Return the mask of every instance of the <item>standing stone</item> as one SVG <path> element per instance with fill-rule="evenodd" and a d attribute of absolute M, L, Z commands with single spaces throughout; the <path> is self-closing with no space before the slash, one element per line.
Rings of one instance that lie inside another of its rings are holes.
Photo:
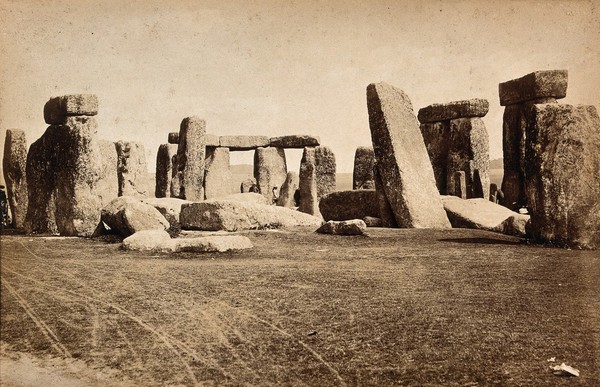
<path fill-rule="evenodd" d="M 118 167 L 118 160 L 115 142 L 104 140 L 98 140 L 98 144 L 100 149 L 101 161 L 101 167 L 97 184 L 94 192 L 100 196 L 103 207 L 118 197 L 119 186 L 117 169 Z"/>
<path fill-rule="evenodd" d="M 374 164 L 374 180 L 379 217 L 381 220 L 381 227 L 392 228 L 397 228 L 398 224 L 396 221 L 393 211 L 386 197 L 377 164 Z"/>
<path fill-rule="evenodd" d="M 432 166 L 437 187 L 440 194 L 445 195 L 447 191 L 448 170 L 447 166 L 450 143 L 450 121 L 443 121 L 445 122 L 423 123 L 420 124 L 420 129 Z"/>
<path fill-rule="evenodd" d="M 532 106 L 527 127 L 525 163 L 526 185 L 526 192 L 531 215 L 532 236 L 537 240 L 561 246 L 591 249 L 600 248 L 600 201 L 597 196 L 600 191 L 600 179 L 597 174 L 600 169 L 600 118 L 594 106 L 579 106 L 552 104 L 542 104 Z"/>
<path fill-rule="evenodd" d="M 353 173 L 353 189 L 373 189 L 375 188 L 373 172 L 374 170 L 375 158 L 373 148 L 369 147 L 358 147 L 355 153 Z"/>
<path fill-rule="evenodd" d="M 161 144 L 158 149 L 156 163 L 155 186 L 155 198 L 162 198 L 169 197 L 172 195 L 170 191 L 173 169 L 172 171 L 173 163 L 173 158 L 177 152 L 177 145 L 169 143 L 170 144 Z"/>
<path fill-rule="evenodd" d="M 409 97 L 401 90 L 384 83 L 370 84 L 367 88 L 367 101 L 371 134 L 378 171 L 380 175 L 385 195 L 393 211 L 395 219 L 400 227 L 433 228 L 442 228 L 451 227 L 441 202 L 430 162 Z"/>
<path fill-rule="evenodd" d="M 265 147 L 260 147 L 255 150 L 254 159 L 254 176 L 256 180 L 259 191 L 270 203 L 273 203 L 273 188 L 276 186 L 278 190 L 287 178 L 287 169 L 285 153 L 283 148 Z"/>
<path fill-rule="evenodd" d="M 130 196 L 147 197 L 149 193 L 146 186 L 146 182 L 148 171 L 145 156 L 145 150 L 141 143 L 119 141 L 115 143 L 118 160 L 118 165 L 117 169 L 119 189 L 118 190 L 118 196 Z"/>
<path fill-rule="evenodd" d="M 185 118 L 181 121 L 179 136 L 179 141 L 176 159 L 177 168 L 173 178 L 175 187 L 172 191 L 173 196 L 192 201 L 200 201 L 204 199 L 204 192 L 205 142 L 206 124 L 204 120 L 194 116 Z"/>
<path fill-rule="evenodd" d="M 335 191 L 336 189 L 336 164 L 335 155 L 329 147 L 321 146 L 317 146 L 315 149 L 315 160 L 317 184 L 317 198 L 319 199 L 325 195 Z"/>
<path fill-rule="evenodd" d="M 317 181 L 315 157 L 315 148 L 308 148 L 304 148 L 303 154 L 300 165 L 299 182 L 300 198 L 299 211 L 316 216 L 320 216 L 318 205 L 317 190 Z"/>
<path fill-rule="evenodd" d="M 226 196 L 233 193 L 231 186 L 232 175 L 230 167 L 230 154 L 228 148 L 216 147 L 206 147 L 206 158 L 204 182 L 204 187 L 205 199 L 211 199 Z"/>
<path fill-rule="evenodd" d="M 467 199 L 467 194 L 466 175 L 465 171 L 456 171 L 453 178 L 454 184 L 454 189 L 448 194 L 451 195 L 456 196 L 462 199 Z"/>
<path fill-rule="evenodd" d="M 168 135 L 168 143 L 171 144 L 179 144 L 179 132 L 170 132 Z"/>
<path fill-rule="evenodd" d="M 277 200 L 277 205 L 284 207 L 297 207 L 299 203 L 296 203 L 295 194 L 299 187 L 299 176 L 297 172 L 293 171 L 288 171 L 286 179 L 281 188 L 279 193 L 279 197 Z"/>
<path fill-rule="evenodd" d="M 12 227 L 19 229 L 24 228 L 28 199 L 26 179 L 27 147 L 26 137 L 24 131 L 15 129 L 8 129 L 6 133 L 4 148 L 3 163 L 4 178 L 6 183 L 8 202 L 9 203 L 12 217 Z"/>

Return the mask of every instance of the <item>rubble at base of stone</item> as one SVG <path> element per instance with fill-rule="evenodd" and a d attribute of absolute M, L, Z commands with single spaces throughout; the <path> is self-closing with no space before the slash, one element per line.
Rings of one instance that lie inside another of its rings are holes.
<path fill-rule="evenodd" d="M 347 236 L 356 235 L 363 235 L 367 228 L 367 226 L 363 220 L 359 219 L 351 219 L 353 220 L 338 221 L 334 221 L 330 220 L 317 229 L 316 232 L 322 234 L 343 235 Z"/>

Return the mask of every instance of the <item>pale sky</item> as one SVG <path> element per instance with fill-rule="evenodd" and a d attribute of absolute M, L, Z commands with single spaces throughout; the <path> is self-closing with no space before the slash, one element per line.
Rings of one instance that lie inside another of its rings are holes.
<path fill-rule="evenodd" d="M 0 145 L 3 149 L 5 129 L 19 128 L 26 131 L 29 145 L 41 136 L 47 126 L 43 119 L 43 104 L 52 96 L 77 93 L 96 93 L 100 99 L 98 136 L 104 139 L 139 141 L 146 147 L 148 163 L 153 171 L 158 146 L 166 141 L 168 132 L 177 131 L 182 118 L 195 115 L 207 120 L 207 132 L 219 135 L 251 134 L 273 136 L 292 134 L 320 135 L 322 145 L 330 146 L 336 155 L 339 172 L 352 172 L 355 147 L 371 144 L 366 103 L 366 88 L 369 83 L 384 81 L 404 90 L 411 98 L 415 111 L 430 104 L 481 97 L 490 101 L 490 111 L 484 120 L 490 137 L 490 158 L 502 157 L 502 110 L 498 97 L 498 83 L 519 77 L 536 70 L 568 69 L 569 87 L 563 103 L 600 105 L 600 1 L 592 1 L 296 1 L 174 1 L 0 0 Z M 232 157 L 232 163 L 252 163 L 252 153 L 246 152 Z M 300 152 L 288 153 L 289 170 L 298 169 Z"/>

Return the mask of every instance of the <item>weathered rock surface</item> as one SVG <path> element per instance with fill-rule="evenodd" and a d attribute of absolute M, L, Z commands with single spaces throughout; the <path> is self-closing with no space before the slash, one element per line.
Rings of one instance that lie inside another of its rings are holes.
<path fill-rule="evenodd" d="M 101 220 L 113 230 L 124 236 L 128 236 L 143 230 L 167 230 L 170 225 L 163 215 L 152 205 L 143 202 L 139 199 L 131 196 L 121 196 L 111 202 L 101 210 Z"/>
<path fill-rule="evenodd" d="M 284 207 L 226 200 L 216 200 L 187 204 L 182 206 L 180 218 L 182 228 L 212 231 L 222 230 L 231 231 L 254 229 L 291 227 L 296 226 L 320 226 L 322 222 L 319 218 Z"/>
<path fill-rule="evenodd" d="M 262 195 L 266 197 L 268 201 L 273 202 L 273 188 L 276 187 L 279 189 L 285 181 L 287 176 L 287 167 L 285 153 L 283 148 L 263 147 L 255 149 L 254 160 L 254 177 L 256 180 L 259 191 Z"/>
<path fill-rule="evenodd" d="M 179 217 L 180 219 L 181 206 L 184 204 L 188 204 L 193 202 L 177 198 L 142 198 L 141 201 L 142 202 L 150 205 L 159 211 L 162 216 L 169 222 L 171 228 L 176 229 L 181 228 Z"/>
<path fill-rule="evenodd" d="M 10 208 L 12 219 L 12 227 L 19 229 L 23 229 L 25 225 L 25 219 L 28 203 L 28 198 L 26 176 L 27 152 L 27 144 L 24 130 L 10 129 L 6 133 L 3 158 L 3 170 L 6 187 L 7 197 Z"/>
<path fill-rule="evenodd" d="M 517 79 L 515 79 L 499 84 L 500 105 L 505 106 L 548 97 L 557 99 L 564 98 L 566 94 L 568 82 L 568 74 L 567 70 L 550 70 L 546 71 L 536 71 Z"/>
<path fill-rule="evenodd" d="M 533 237 L 537 240 L 561 246 L 590 249 L 600 248 L 600 179 L 598 175 L 600 168 L 600 119 L 594 106 L 578 106 L 554 104 L 533 105 L 527 129 L 525 164 L 526 186 L 527 199 L 531 214 L 531 222 Z"/>
<path fill-rule="evenodd" d="M 188 117 L 183 119 L 180 126 L 179 139 L 176 161 L 177 170 L 172 179 L 177 181 L 172 183 L 172 196 L 194 201 L 204 200 L 204 179 L 205 157 L 205 138 L 206 126 L 205 121 L 197 117 Z"/>
<path fill-rule="evenodd" d="M 168 135 L 168 143 L 177 145 L 179 142 L 179 132 L 170 132 Z"/>
<path fill-rule="evenodd" d="M 147 188 L 148 184 L 147 180 L 148 170 L 145 155 L 145 150 L 143 144 L 132 142 L 119 141 L 115 143 L 118 163 L 117 166 L 118 186 L 118 196 L 134 196 L 147 197 L 149 193 Z"/>
<path fill-rule="evenodd" d="M 353 235 L 363 235 L 367 227 L 364 221 L 360 219 L 352 219 L 354 220 L 336 221 L 330 220 L 317 229 L 316 232 L 321 234 L 344 235 L 348 236 Z"/>
<path fill-rule="evenodd" d="M 212 252 L 224 252 L 234 250 L 239 250 L 253 248 L 253 245 L 248 237 L 239 235 L 223 236 L 212 236 L 189 238 L 181 238 L 171 239 L 167 232 L 160 230 L 144 230 L 136 233 L 124 239 L 122 245 L 125 250 L 138 251 L 161 252 L 167 253 L 178 252 L 195 252 L 199 253 Z"/>
<path fill-rule="evenodd" d="M 260 204 L 266 205 L 271 204 L 262 194 L 249 192 L 247 193 L 241 193 L 231 194 L 221 198 L 216 198 L 211 201 L 220 200 L 235 201 L 240 202 Z"/>
<path fill-rule="evenodd" d="M 383 189 L 399 227 L 434 228 L 450 227 L 438 193 L 431 165 L 416 118 L 413 113 L 412 105 L 407 95 L 401 90 L 384 83 L 370 84 L 367 88 L 367 101 L 371 134 L 377 166 L 383 185 Z"/>
<path fill-rule="evenodd" d="M 367 227 L 383 227 L 383 223 L 381 218 L 375 217 L 367 216 L 362 219 L 365 223 Z"/>
<path fill-rule="evenodd" d="M 503 234 L 524 237 L 531 237 L 530 230 L 531 220 L 530 215 L 519 214 L 515 214 L 504 221 L 500 226 Z"/>
<path fill-rule="evenodd" d="M 454 190 L 447 193 L 458 197 L 462 199 L 467 199 L 466 175 L 465 171 L 456 171 L 454 174 Z"/>
<path fill-rule="evenodd" d="M 161 198 L 170 197 L 171 193 L 170 189 L 173 171 L 173 157 L 176 156 L 177 150 L 177 145 L 171 144 L 161 144 L 158 149 L 156 162 L 155 183 L 155 198 Z"/>
<path fill-rule="evenodd" d="M 336 161 L 334 153 L 329 147 L 323 146 L 317 146 L 315 149 L 315 158 L 317 185 L 317 198 L 320 200 L 323 196 L 335 191 L 336 189 Z"/>
<path fill-rule="evenodd" d="M 320 145 L 320 141 L 319 137 L 317 137 L 306 135 L 288 135 L 286 136 L 274 137 L 269 139 L 269 144 L 271 147 L 288 148 L 297 148 L 301 149 L 305 147 L 315 147 Z"/>
<path fill-rule="evenodd" d="M 355 219 L 361 219 L 367 216 L 374 217 L 379 217 L 379 208 L 375 189 L 369 190 L 353 190 L 333 192 L 322 197 L 319 203 L 319 209 L 323 219 L 327 221 L 332 220 L 339 221 Z"/>
<path fill-rule="evenodd" d="M 353 189 L 374 189 L 375 185 L 374 181 L 373 170 L 375 163 L 375 158 L 373 148 L 369 147 L 358 147 L 355 152 L 353 172 Z"/>
<path fill-rule="evenodd" d="M 458 228 L 468 228 L 485 230 L 503 233 L 506 227 L 505 223 L 509 218 L 522 219 L 526 221 L 529 217 L 525 215 L 521 215 L 510 210 L 500 205 L 493 203 L 486 199 L 482 198 L 477 198 L 464 200 L 454 196 L 442 196 L 444 208 L 453 227 Z M 510 232 L 514 235 L 516 233 Z"/>
<path fill-rule="evenodd" d="M 98 114 L 98 99 L 96 95 L 92 94 L 75 94 L 56 97 L 52 97 L 44 106 L 44 118 L 46 123 L 50 125 L 59 125 L 64 124 L 68 116 L 93 116 Z"/>
<path fill-rule="evenodd" d="M 254 192 L 258 192 L 258 187 L 255 179 L 245 179 L 240 185 L 240 192 L 243 193 Z"/>
<path fill-rule="evenodd" d="M 279 196 L 276 205 L 284 207 L 297 207 L 296 199 L 295 194 L 299 187 L 299 176 L 297 172 L 293 171 L 288 171 L 286 179 L 281 188 L 279 192 Z"/>
<path fill-rule="evenodd" d="M 207 147 L 219 147 L 220 145 L 220 140 L 219 136 L 212 134 L 206 134 L 205 137 L 205 142 Z"/>
<path fill-rule="evenodd" d="M 382 223 L 382 227 L 393 228 L 398 227 L 393 211 L 386 197 L 377 164 L 374 164 L 374 178 L 378 211 Z"/>
<path fill-rule="evenodd" d="M 265 136 L 246 136 L 240 135 L 238 136 L 220 136 L 220 146 L 230 148 L 230 150 L 252 150 L 261 147 L 269 147 L 269 137 Z"/>
<path fill-rule="evenodd" d="M 118 158 L 115 143 L 107 140 L 98 140 L 98 145 L 100 150 L 101 160 L 101 165 L 99 174 L 99 178 L 94 191 L 101 199 L 102 207 L 103 207 L 118 197 L 119 186 L 117 169 L 118 167 Z"/>
<path fill-rule="evenodd" d="M 299 211 L 311 215 L 320 216 L 318 205 L 317 188 L 317 183 L 315 155 L 315 148 L 304 148 L 303 154 L 300 165 L 299 180 L 300 201 L 299 206 Z"/>
<path fill-rule="evenodd" d="M 433 104 L 420 109 L 418 113 L 418 119 L 421 124 L 439 122 L 459 118 L 482 117 L 486 115 L 489 109 L 489 102 L 485 99 L 474 98 L 469 100 L 457 101 L 441 104 Z"/>
<path fill-rule="evenodd" d="M 216 147 L 207 147 L 206 150 L 205 173 L 204 180 L 204 189 L 205 199 L 211 199 L 225 196 L 233 193 L 230 182 L 232 179 L 232 175 L 230 167 L 230 156 L 228 148 Z"/>
<path fill-rule="evenodd" d="M 432 166 L 436 183 L 439 193 L 443 195 L 448 193 L 447 189 L 448 171 L 447 165 L 448 159 L 448 154 L 450 146 L 450 121 L 444 121 L 446 122 L 421 123 L 420 128 L 423 138 Z"/>

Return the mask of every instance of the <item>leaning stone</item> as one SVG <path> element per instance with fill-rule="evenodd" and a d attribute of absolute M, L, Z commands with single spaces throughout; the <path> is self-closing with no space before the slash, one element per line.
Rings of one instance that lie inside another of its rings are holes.
<path fill-rule="evenodd" d="M 367 216 L 374 217 L 379 217 L 379 208 L 377 202 L 376 190 L 373 189 L 369 190 L 353 190 L 333 192 L 322 197 L 319 203 L 319 209 L 323 219 L 327 221 L 332 220 L 339 221 L 355 219 L 361 219 Z"/>
<path fill-rule="evenodd" d="M 277 206 L 288 207 L 297 207 L 296 198 L 295 198 L 299 185 L 299 176 L 297 172 L 293 171 L 289 171 L 285 181 L 281 187 L 277 201 Z"/>
<path fill-rule="evenodd" d="M 189 238 L 178 238 L 173 240 L 176 252 L 192 252 L 197 253 L 220 252 L 224 252 L 250 249 L 254 247 L 252 243 L 248 237 L 240 235 L 227 235 L 225 236 L 212 236 Z"/>
<path fill-rule="evenodd" d="M 184 204 L 188 204 L 193 202 L 177 198 L 162 198 L 142 198 L 140 202 L 150 205 L 159 211 L 162 216 L 169 222 L 170 228 L 174 229 L 178 229 L 181 227 L 179 217 L 180 219 L 181 206 Z"/>
<path fill-rule="evenodd" d="M 6 131 L 3 159 L 3 171 L 6 184 L 6 191 L 12 217 L 12 227 L 19 229 L 23 229 L 25 225 L 25 217 L 27 212 L 28 200 L 26 177 L 27 151 L 27 144 L 24 130 L 10 129 Z"/>
<path fill-rule="evenodd" d="M 261 147 L 269 147 L 269 137 L 265 136 L 241 136 L 220 136 L 220 146 L 230 148 L 230 150 L 252 150 Z"/>
<path fill-rule="evenodd" d="M 381 218 L 375 217 L 367 216 L 362 219 L 365 223 L 367 227 L 383 227 L 383 223 Z"/>
<path fill-rule="evenodd" d="M 158 149 L 156 162 L 155 183 L 155 198 L 161 198 L 170 197 L 170 189 L 173 170 L 172 171 L 173 164 L 172 160 L 177 152 L 177 146 L 173 144 L 161 144 Z"/>
<path fill-rule="evenodd" d="M 150 204 L 142 202 L 140 199 L 129 196 L 121 196 L 114 200 L 101 210 L 101 221 L 113 230 L 124 236 L 128 236 L 143 230 L 165 230 L 169 228 L 170 224 L 160 212 Z"/>
<path fill-rule="evenodd" d="M 536 71 L 517 79 L 515 79 L 499 84 L 500 105 L 505 106 L 542 98 L 547 98 L 549 97 L 558 99 L 566 97 L 568 81 L 568 70 L 549 70 L 547 71 Z"/>
<path fill-rule="evenodd" d="M 214 200 L 183 205 L 180 217 L 182 228 L 210 231 L 216 231 L 220 230 L 231 231 L 254 229 L 283 228 L 298 226 L 320 226 L 322 222 L 319 218 L 284 207 L 227 200 Z"/>
<path fill-rule="evenodd" d="M 374 152 L 372 147 L 358 147 L 355 152 L 353 172 L 353 189 L 373 189 L 375 188 L 373 172 L 373 168 L 375 163 L 375 159 Z"/>
<path fill-rule="evenodd" d="M 183 199 L 195 201 L 200 200 L 204 200 L 204 188 L 205 148 L 205 138 L 206 126 L 205 121 L 197 117 L 188 117 L 182 120 L 180 129 L 178 149 L 176 158 L 177 170 L 173 180 L 177 180 L 176 184 L 179 189 L 178 195 L 172 195 Z"/>
<path fill-rule="evenodd" d="M 168 135 L 168 143 L 171 144 L 178 144 L 179 142 L 179 132 L 170 132 Z"/>
<path fill-rule="evenodd" d="M 204 189 L 205 199 L 209 199 L 221 197 L 228 195 L 232 193 L 232 188 L 230 182 L 232 179 L 232 175 L 230 167 L 230 156 L 228 148 L 216 147 L 207 147 L 206 150 L 205 173 L 204 178 Z"/>
<path fill-rule="evenodd" d="M 318 137 L 315 137 L 307 135 L 289 135 L 287 136 L 274 137 L 269 139 L 269 144 L 271 147 L 288 148 L 297 148 L 301 149 L 305 147 L 315 147 L 320 145 L 320 141 Z"/>
<path fill-rule="evenodd" d="M 334 221 L 330 220 L 324 224 L 315 231 L 318 233 L 324 234 L 341 235 L 363 235 L 367 227 L 364 221 L 359 219 L 354 219 L 352 220 L 338 221 Z"/>
<path fill-rule="evenodd" d="M 448 120 L 444 122 L 426 123 L 420 123 L 420 129 L 432 166 L 437 187 L 440 194 L 450 194 L 447 189 L 447 168 L 448 154 L 450 146 L 450 124 Z"/>
<path fill-rule="evenodd" d="M 508 218 L 520 215 L 500 205 L 493 203 L 486 199 L 479 198 L 463 200 L 455 196 L 442 196 L 444 208 L 453 227 L 458 228 L 465 228 L 478 229 L 503 233 L 505 227 L 504 223 Z"/>
<path fill-rule="evenodd" d="M 525 165 L 526 187 L 528 206 L 531 210 L 531 223 L 533 236 L 536 240 L 561 246 L 590 249 L 600 249 L 600 201 L 597 196 L 600 191 L 600 179 L 597 174 L 600 169 L 600 118 L 594 106 L 550 104 L 533 105 L 527 127 Z"/>
<path fill-rule="evenodd" d="M 418 119 L 421 124 L 437 122 L 460 118 L 481 117 L 485 116 L 489 109 L 489 102 L 485 99 L 477 99 L 457 101 L 441 104 L 433 104 L 420 109 L 418 113 Z"/>
<path fill-rule="evenodd" d="M 142 230 L 134 233 L 123 240 L 122 245 L 123 249 L 129 251 L 163 252 L 165 253 L 170 252 L 174 252 L 175 248 L 175 245 L 169 235 L 165 230 L 153 229 L 151 230 Z"/>
<path fill-rule="evenodd" d="M 279 189 L 286 179 L 287 175 L 287 170 L 286 159 L 284 149 L 280 148 L 267 147 L 265 148 L 260 147 L 255 150 L 254 159 L 254 176 L 256 180 L 259 191 L 262 195 L 266 197 L 268 201 L 273 202 L 273 188 L 276 187 Z"/>
<path fill-rule="evenodd" d="M 140 143 L 119 141 L 115 143 L 118 162 L 117 166 L 118 186 L 118 196 L 135 196 L 146 197 L 150 194 L 147 189 L 148 184 L 147 179 L 148 170 L 146 162 L 144 146 Z"/>
<path fill-rule="evenodd" d="M 320 216 L 318 205 L 317 190 L 317 181 L 315 159 L 315 148 L 306 147 L 308 148 L 304 148 L 303 154 L 300 165 L 299 180 L 299 188 L 300 196 L 299 211 L 311 215 Z"/>
<path fill-rule="evenodd" d="M 98 114 L 98 99 L 96 95 L 92 94 L 76 94 L 51 98 L 44 106 L 44 121 L 50 125 L 57 125 L 64 124 L 67 116 L 93 116 Z"/>
<path fill-rule="evenodd" d="M 401 90 L 384 83 L 370 84 L 367 88 L 367 100 L 371 133 L 377 165 L 383 185 L 385 195 L 392 209 L 399 227 L 434 228 L 445 228 L 450 226 L 442 205 L 436 185 L 430 160 L 422 138 L 417 120 L 413 113 L 412 105 L 407 95 Z"/>

